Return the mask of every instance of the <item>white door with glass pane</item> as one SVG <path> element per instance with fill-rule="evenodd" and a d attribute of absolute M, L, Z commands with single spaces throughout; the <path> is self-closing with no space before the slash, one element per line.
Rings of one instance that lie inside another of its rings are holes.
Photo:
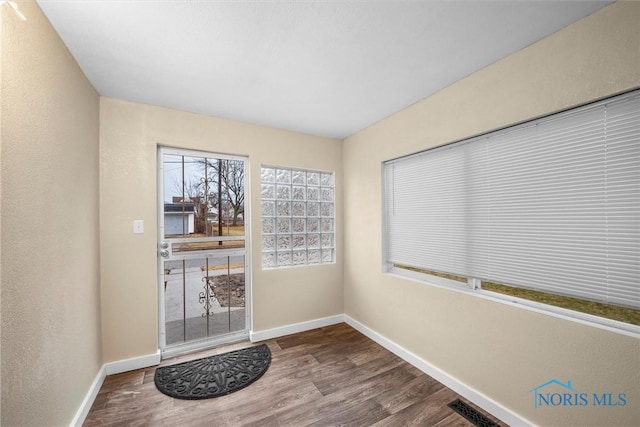
<path fill-rule="evenodd" d="M 162 147 L 158 151 L 158 186 L 159 190 L 158 221 L 159 333 L 160 348 L 165 356 L 241 339 L 247 337 L 250 323 L 250 276 L 248 268 L 248 234 L 249 217 L 245 197 L 248 193 L 246 184 L 247 160 L 242 157 Z"/>

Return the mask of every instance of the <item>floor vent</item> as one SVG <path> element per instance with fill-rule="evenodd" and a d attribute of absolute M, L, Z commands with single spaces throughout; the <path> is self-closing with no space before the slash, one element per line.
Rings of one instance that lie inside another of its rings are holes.
<path fill-rule="evenodd" d="M 499 427 L 499 425 L 488 418 L 464 402 L 459 399 L 455 400 L 447 405 L 449 407 L 472 423 L 477 427 Z"/>

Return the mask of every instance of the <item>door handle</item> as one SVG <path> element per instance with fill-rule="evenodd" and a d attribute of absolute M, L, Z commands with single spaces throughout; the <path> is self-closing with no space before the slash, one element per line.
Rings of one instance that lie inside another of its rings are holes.
<path fill-rule="evenodd" d="M 162 241 L 159 245 L 160 247 L 160 249 L 159 253 L 161 257 L 165 258 L 169 257 L 170 253 L 168 249 L 169 245 L 169 243 L 165 241 Z"/>

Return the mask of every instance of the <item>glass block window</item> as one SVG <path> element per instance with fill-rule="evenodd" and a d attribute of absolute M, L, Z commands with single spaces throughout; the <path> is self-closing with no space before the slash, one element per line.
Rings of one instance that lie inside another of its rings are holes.
<path fill-rule="evenodd" d="M 304 265 L 335 263 L 335 176 L 333 172 L 329 172 L 262 166 L 261 174 L 262 260 L 262 267 L 266 269 Z"/>

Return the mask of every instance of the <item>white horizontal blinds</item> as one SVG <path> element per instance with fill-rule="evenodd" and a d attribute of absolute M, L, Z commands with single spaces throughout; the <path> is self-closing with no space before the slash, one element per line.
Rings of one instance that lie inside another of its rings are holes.
<path fill-rule="evenodd" d="M 595 300 L 606 300 L 607 258 L 606 207 L 606 176 L 604 120 L 604 109 L 602 107 L 564 115 L 512 132 L 489 138 L 487 162 L 490 210 L 483 226 L 487 227 L 489 262 L 482 270 L 475 272 L 481 278 L 505 284 L 522 286 L 554 293 L 572 295 Z M 605 290 L 604 295 L 598 295 L 599 289 Z"/>
<path fill-rule="evenodd" d="M 452 148 L 445 148 L 422 155 L 387 164 L 386 169 L 386 179 L 387 257 L 389 262 L 444 272 L 463 274 L 471 273 L 468 269 L 470 255 L 468 251 L 468 238 L 471 224 L 468 220 L 469 208 L 468 190 L 470 184 L 468 170 L 474 168 L 475 162 L 473 157 L 478 155 L 480 150 L 471 144 Z"/>
<path fill-rule="evenodd" d="M 388 261 L 433 270 L 453 273 L 505 284 L 640 308 L 640 98 L 637 92 L 610 101 L 563 113 L 528 124 L 386 164 Z"/>
<path fill-rule="evenodd" d="M 610 288 L 610 298 L 613 303 L 632 305 L 638 307 L 640 303 L 640 152 L 640 96 L 609 104 L 606 109 L 607 185 L 607 206 L 608 264 L 608 281 Z"/>

